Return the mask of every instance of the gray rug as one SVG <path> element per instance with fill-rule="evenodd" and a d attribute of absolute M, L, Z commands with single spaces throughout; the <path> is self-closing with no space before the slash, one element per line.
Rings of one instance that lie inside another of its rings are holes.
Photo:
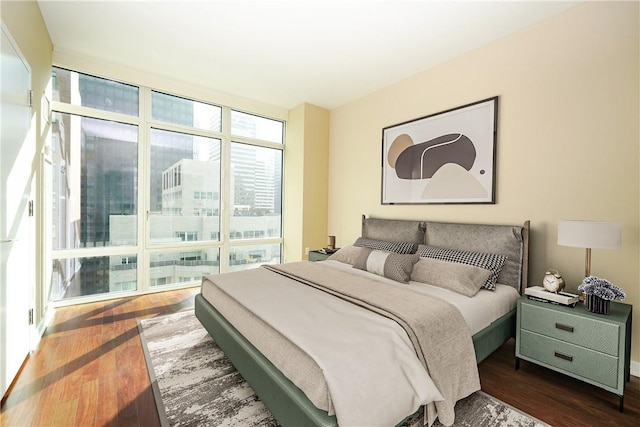
<path fill-rule="evenodd" d="M 138 324 L 161 423 L 166 426 L 223 426 L 262 427 L 278 425 L 269 412 L 194 316 L 193 309 L 166 316 L 142 320 Z M 456 404 L 456 426 L 475 427 L 481 426 L 492 427 L 541 427 L 545 424 L 482 392 L 477 392 Z M 423 426 L 423 410 L 419 411 L 403 423 L 403 427 L 414 427 Z M 437 420 L 433 426 L 442 427 Z"/>

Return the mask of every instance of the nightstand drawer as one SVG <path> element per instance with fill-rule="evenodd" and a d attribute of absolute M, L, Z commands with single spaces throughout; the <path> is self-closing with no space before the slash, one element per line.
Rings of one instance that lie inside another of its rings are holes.
<path fill-rule="evenodd" d="M 618 388 L 618 371 L 619 361 L 617 357 L 613 357 L 602 353 L 545 336 L 522 330 L 520 334 L 520 354 L 562 370 L 613 388 Z"/>
<path fill-rule="evenodd" d="M 619 356 L 619 325 L 555 310 L 527 304 L 522 304 L 520 313 L 522 329 L 534 332 L 583 347 L 614 356 Z"/>

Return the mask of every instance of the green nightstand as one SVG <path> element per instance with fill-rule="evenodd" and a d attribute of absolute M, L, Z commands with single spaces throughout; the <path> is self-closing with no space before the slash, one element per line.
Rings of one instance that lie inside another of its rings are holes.
<path fill-rule="evenodd" d="M 313 250 L 309 251 L 309 258 L 308 256 L 309 261 L 323 261 L 327 259 L 332 254 L 323 253 L 318 250 Z"/>
<path fill-rule="evenodd" d="M 516 351 L 516 369 L 519 369 L 520 358 L 578 379 L 617 394 L 620 398 L 619 411 L 623 411 L 625 382 L 630 381 L 630 360 L 632 305 L 612 302 L 610 315 L 597 314 L 586 311 L 583 304 L 578 304 L 575 308 L 531 300 L 524 296 L 518 300 L 517 307 Z"/>

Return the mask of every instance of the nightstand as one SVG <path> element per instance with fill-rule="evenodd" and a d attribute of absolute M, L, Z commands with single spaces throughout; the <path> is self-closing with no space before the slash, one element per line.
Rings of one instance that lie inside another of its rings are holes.
<path fill-rule="evenodd" d="M 572 307 L 531 300 L 524 296 L 518 300 L 517 307 L 516 351 L 516 369 L 519 369 L 520 358 L 575 378 L 619 395 L 619 412 L 623 411 L 625 382 L 630 381 L 630 361 L 632 305 L 612 302 L 610 315 L 597 314 L 586 311 L 583 304 Z"/>
<path fill-rule="evenodd" d="M 327 259 L 331 254 L 323 253 L 318 250 L 311 250 L 308 257 L 309 261 L 323 261 Z"/>

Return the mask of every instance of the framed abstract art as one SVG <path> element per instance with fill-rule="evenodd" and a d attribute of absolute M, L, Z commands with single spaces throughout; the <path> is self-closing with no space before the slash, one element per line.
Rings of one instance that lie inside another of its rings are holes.
<path fill-rule="evenodd" d="M 462 203 L 495 204 L 495 169 L 497 134 L 498 97 L 494 97 L 384 128 L 382 132 L 382 183 L 381 204 L 427 204 Z"/>

